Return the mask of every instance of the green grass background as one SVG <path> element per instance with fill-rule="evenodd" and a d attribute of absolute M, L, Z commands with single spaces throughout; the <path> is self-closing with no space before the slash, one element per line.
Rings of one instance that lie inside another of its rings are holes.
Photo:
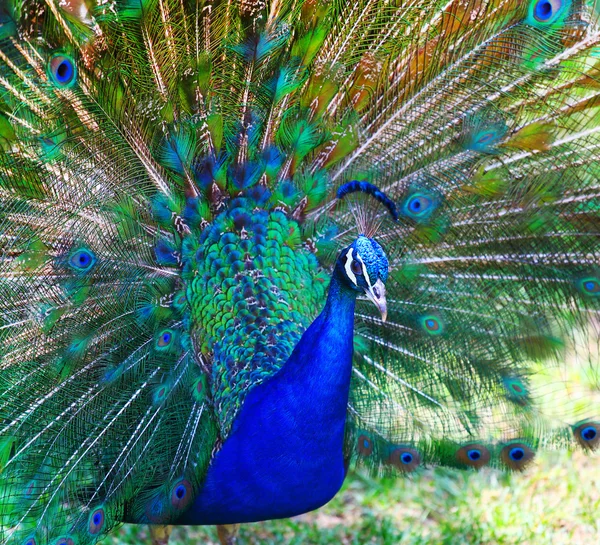
<path fill-rule="evenodd" d="M 338 496 L 322 509 L 293 519 L 242 525 L 239 544 L 350 545 L 374 544 L 441 545 L 511 544 L 528 545 L 600 545 L 600 459 L 597 455 L 587 456 L 579 451 L 571 454 L 554 452 L 541 456 L 525 473 L 505 474 L 489 470 L 480 472 L 448 470 L 440 468 L 425 472 L 416 477 L 393 479 L 373 479 L 359 472 L 350 475 Z M 213 527 L 176 527 L 171 537 L 170 545 L 196 544 L 203 545 L 219 544 Z M 105 541 L 105 545 L 150 543 L 148 528 L 143 526 L 126 525 Z"/>

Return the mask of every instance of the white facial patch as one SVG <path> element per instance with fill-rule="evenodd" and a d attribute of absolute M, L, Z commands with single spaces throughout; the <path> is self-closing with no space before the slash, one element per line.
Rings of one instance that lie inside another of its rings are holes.
<path fill-rule="evenodd" d="M 347 275 L 354 284 L 357 285 L 357 279 L 355 275 L 352 271 L 351 266 L 353 261 L 352 254 L 352 248 L 350 248 L 346 254 L 345 269 Z"/>
<path fill-rule="evenodd" d="M 354 260 L 352 256 L 352 249 L 349 249 L 346 255 L 345 268 L 346 273 L 348 277 L 354 284 L 358 286 L 358 284 L 356 276 L 352 270 L 352 264 Z M 357 259 L 360 263 L 362 268 L 363 274 L 370 289 L 372 285 L 367 270 L 366 266 L 361 257 L 357 253 Z"/>

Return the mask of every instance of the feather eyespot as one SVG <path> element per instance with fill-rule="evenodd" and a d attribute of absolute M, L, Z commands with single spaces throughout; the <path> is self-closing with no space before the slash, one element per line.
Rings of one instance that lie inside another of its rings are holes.
<path fill-rule="evenodd" d="M 433 195 L 422 191 L 416 191 L 418 192 L 413 192 L 406 197 L 401 206 L 401 211 L 402 215 L 418 223 L 426 223 L 429 219 L 439 204 L 439 199 Z"/>
<path fill-rule="evenodd" d="M 35 538 L 30 538 L 26 540 L 24 545 L 36 545 L 36 541 Z"/>
<path fill-rule="evenodd" d="M 425 325 L 428 330 L 436 330 L 440 327 L 439 326 L 436 321 L 432 319 L 429 319 L 425 321 Z"/>
<path fill-rule="evenodd" d="M 75 545 L 75 543 L 73 539 L 69 537 L 60 537 L 55 543 L 55 545 Z"/>
<path fill-rule="evenodd" d="M 526 405 L 529 400 L 529 392 L 526 385 L 524 384 L 522 380 L 516 377 L 505 377 L 503 380 L 503 384 L 507 392 L 507 398 L 511 401 L 518 404 L 522 405 Z"/>
<path fill-rule="evenodd" d="M 366 435 L 363 434 L 358 437 L 357 444 L 357 449 L 358 453 L 362 456 L 367 457 L 371 455 L 373 451 L 373 444 L 371 439 Z"/>
<path fill-rule="evenodd" d="M 534 16 L 537 21 L 542 22 L 547 22 L 561 9 L 562 5 L 562 0 L 538 0 L 535 5 L 534 10 Z"/>
<path fill-rule="evenodd" d="M 420 215 L 424 213 L 428 210 L 431 205 L 431 200 L 426 197 L 417 195 L 411 198 L 408 202 L 407 207 L 412 213 L 416 215 Z"/>
<path fill-rule="evenodd" d="M 52 81 L 58 86 L 66 88 L 71 86 L 76 82 L 77 70 L 75 64 L 71 58 L 63 54 L 56 54 L 50 59 L 49 66 L 49 70 Z"/>
<path fill-rule="evenodd" d="M 482 134 L 482 135 L 478 137 L 477 142 L 479 144 L 486 144 L 495 139 L 496 135 L 493 131 L 489 131 Z"/>
<path fill-rule="evenodd" d="M 105 513 L 103 508 L 99 508 L 91 513 L 88 524 L 88 530 L 90 534 L 94 535 L 99 534 L 102 530 L 104 525 L 105 519 Z"/>
<path fill-rule="evenodd" d="M 200 377 L 195 380 L 192 386 L 192 396 L 196 402 L 200 402 L 204 401 L 204 397 L 205 387 L 204 378 Z"/>
<path fill-rule="evenodd" d="M 75 250 L 70 256 L 68 262 L 72 269 L 76 270 L 78 272 L 87 272 L 95 265 L 96 261 L 95 255 L 89 250 L 84 248 Z"/>
<path fill-rule="evenodd" d="M 171 388 L 167 385 L 159 385 L 154 392 L 153 396 L 153 400 L 155 404 L 159 404 L 163 402 L 166 398 Z"/>
<path fill-rule="evenodd" d="M 584 286 L 586 290 L 591 292 L 594 291 L 598 291 L 598 283 L 594 281 L 589 281 L 585 283 Z"/>
<path fill-rule="evenodd" d="M 159 524 L 165 522 L 168 518 L 168 512 L 165 503 L 162 498 L 162 494 L 150 500 L 147 506 L 145 511 L 147 519 L 152 523 Z"/>
<path fill-rule="evenodd" d="M 159 332 L 158 337 L 156 343 L 157 348 L 164 349 L 168 347 L 172 344 L 174 337 L 173 331 L 167 329 Z"/>
<path fill-rule="evenodd" d="M 175 509 L 179 510 L 183 509 L 188 506 L 191 502 L 193 498 L 192 487 L 190 482 L 184 479 L 175 484 L 172 489 L 171 494 L 171 503 Z"/>
<path fill-rule="evenodd" d="M 27 485 L 24 490 L 24 494 L 27 499 L 31 498 L 35 489 L 36 484 L 35 480 L 31 480 Z"/>
<path fill-rule="evenodd" d="M 515 447 L 509 451 L 507 455 L 511 458 L 510 459 L 516 462 L 520 462 L 525 456 L 525 452 L 523 448 L 517 447 Z"/>
<path fill-rule="evenodd" d="M 388 458 L 387 463 L 404 472 L 411 472 L 417 469 L 421 462 L 421 457 L 418 451 L 414 449 L 406 447 L 399 447 L 391 451 Z"/>
<path fill-rule="evenodd" d="M 509 469 L 522 470 L 532 461 L 535 456 L 534 451 L 527 445 L 523 443 L 510 443 L 502 448 L 501 453 L 501 458 L 503 462 Z"/>
<path fill-rule="evenodd" d="M 587 441 L 591 441 L 595 438 L 597 434 L 597 430 L 593 427 L 592 426 L 588 426 L 581 431 L 581 437 Z"/>
<path fill-rule="evenodd" d="M 528 18 L 527 22 L 534 25 L 542 25 L 544 26 L 555 23 L 565 12 L 565 8 L 567 5 L 567 0 L 537 0 L 530 4 Z"/>
<path fill-rule="evenodd" d="M 434 336 L 442 334 L 444 331 L 444 325 L 442 321 L 436 316 L 429 315 L 421 318 L 420 322 L 422 327 L 424 331 L 430 335 Z"/>
<path fill-rule="evenodd" d="M 551 17 L 552 13 L 552 4 L 547 0 L 540 0 L 536 5 L 534 9 L 535 11 L 535 16 L 537 20 L 542 21 L 546 21 Z"/>
<path fill-rule="evenodd" d="M 461 464 L 478 469 L 488 464 L 491 457 L 489 449 L 483 445 L 479 444 L 468 444 L 459 449 L 456 454 L 456 458 Z"/>
<path fill-rule="evenodd" d="M 574 435 L 578 443 L 584 448 L 593 450 L 600 445 L 600 423 L 591 421 L 585 421 L 576 426 L 574 430 Z"/>
<path fill-rule="evenodd" d="M 496 145 L 503 139 L 507 132 L 507 127 L 502 117 L 498 116 L 496 112 L 483 111 L 476 114 L 466 116 L 463 123 L 463 131 L 459 141 L 464 149 L 481 153 L 493 153 Z"/>
<path fill-rule="evenodd" d="M 593 277 L 588 277 L 580 280 L 578 284 L 580 290 L 584 295 L 592 297 L 596 297 L 600 296 L 600 283 L 597 278 Z"/>

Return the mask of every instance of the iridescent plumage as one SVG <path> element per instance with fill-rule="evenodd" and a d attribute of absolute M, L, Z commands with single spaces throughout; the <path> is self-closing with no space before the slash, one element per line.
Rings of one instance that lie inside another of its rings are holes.
<path fill-rule="evenodd" d="M 600 99 L 600 29 L 596 2 L 580 0 L 271 1 L 151 0 L 11 0 L 0 5 L 0 544 L 81 545 L 98 541 L 120 522 L 225 524 L 290 515 L 320 506 L 339 490 L 349 464 L 363 464 L 380 474 L 400 474 L 431 465 L 523 469 L 542 447 L 596 448 L 600 440 L 600 396 L 560 374 L 567 360 L 576 360 L 598 385 L 597 319 L 600 308 Z M 552 415 L 538 409 L 546 397 L 552 398 Z"/>

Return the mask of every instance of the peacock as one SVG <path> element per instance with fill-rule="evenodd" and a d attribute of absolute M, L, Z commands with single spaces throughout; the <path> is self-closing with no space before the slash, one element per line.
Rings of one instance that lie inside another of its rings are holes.
<path fill-rule="evenodd" d="M 578 448 L 591 451 L 600 445 L 600 375 L 598 354 L 600 297 L 600 7 L 594 0 L 2 0 L 0 7 L 0 544 L 5 545 L 84 545 L 96 543 L 122 522 L 152 525 L 156 542 L 168 540 L 168 525 L 218 525 L 222 543 L 233 543 L 237 524 L 297 515 L 323 506 L 337 493 L 350 469 L 362 465 L 376 475 L 402 475 L 430 466 L 524 470 L 542 448 Z M 595 392 L 564 375 L 571 360 L 598 386 Z"/>

